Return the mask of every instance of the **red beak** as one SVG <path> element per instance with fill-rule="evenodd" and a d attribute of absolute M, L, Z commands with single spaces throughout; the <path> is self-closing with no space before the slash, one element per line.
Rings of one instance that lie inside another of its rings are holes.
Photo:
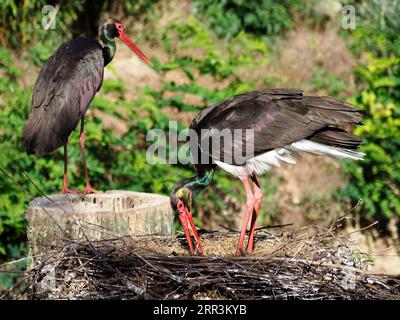
<path fill-rule="evenodd" d="M 196 251 L 193 245 L 190 233 L 190 228 L 196 241 L 196 249 L 198 249 L 200 253 L 200 255 L 203 255 L 203 250 L 197 231 L 193 220 L 192 213 L 186 208 L 182 202 L 178 206 L 178 210 L 180 213 L 178 216 L 181 223 L 183 227 L 188 243 L 190 249 L 192 254 L 195 255 Z"/>
<path fill-rule="evenodd" d="M 141 51 L 133 41 L 128 38 L 126 34 L 122 31 L 119 31 L 119 39 L 123 41 L 138 57 L 151 66 L 153 66 L 153 65 L 149 58 Z"/>

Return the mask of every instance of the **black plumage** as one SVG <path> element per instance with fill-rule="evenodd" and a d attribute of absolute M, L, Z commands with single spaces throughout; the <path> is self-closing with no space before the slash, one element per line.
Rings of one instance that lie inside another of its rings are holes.
<path fill-rule="evenodd" d="M 78 37 L 62 45 L 44 65 L 36 81 L 32 99 L 32 108 L 27 122 L 24 129 L 24 138 L 25 148 L 28 154 L 43 155 L 52 151 L 65 144 L 69 136 L 86 112 L 90 103 L 101 86 L 103 78 L 104 64 L 103 49 L 97 41 L 91 38 L 83 37 Z"/>
<path fill-rule="evenodd" d="M 360 110 L 338 99 L 321 96 L 304 96 L 301 90 L 293 89 L 263 89 L 234 96 L 221 103 L 213 105 L 205 109 L 196 116 L 192 122 L 190 128 L 195 130 L 200 137 L 200 145 L 205 145 L 204 140 L 212 140 L 214 133 L 218 134 L 225 129 L 240 129 L 244 131 L 248 129 L 254 129 L 254 139 L 250 136 L 243 134 L 241 138 L 232 140 L 232 145 L 227 145 L 228 141 L 224 141 L 219 150 L 219 160 L 231 164 L 236 164 L 232 153 L 236 149 L 242 149 L 244 156 L 247 143 L 254 143 L 254 157 L 276 148 L 285 146 L 302 139 L 307 139 L 333 146 L 356 149 L 361 142 L 359 138 L 335 126 L 361 123 L 363 115 Z M 201 129 L 210 129 L 203 135 Z M 209 149 L 201 151 L 208 153 L 213 157 Z"/>
<path fill-rule="evenodd" d="M 68 137 L 81 121 L 80 136 L 80 143 L 85 173 L 86 184 L 85 193 L 96 192 L 90 185 L 88 175 L 84 146 L 85 142 L 84 123 L 84 116 L 93 98 L 102 85 L 104 68 L 113 58 L 116 50 L 115 38 L 119 38 L 141 59 L 152 66 L 152 62 L 148 58 L 125 33 L 122 24 L 109 18 L 99 29 L 99 38 L 101 43 L 92 38 L 84 37 L 78 37 L 60 46 L 58 50 L 46 61 L 36 81 L 32 98 L 31 110 L 23 132 L 25 149 L 28 154 L 34 154 L 40 156 L 48 153 L 64 145 L 64 193 L 79 192 L 68 189 L 67 166 L 67 151 Z"/>

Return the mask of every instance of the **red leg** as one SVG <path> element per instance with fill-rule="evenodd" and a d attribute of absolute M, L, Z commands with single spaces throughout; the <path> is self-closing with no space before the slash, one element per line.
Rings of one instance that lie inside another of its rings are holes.
<path fill-rule="evenodd" d="M 64 145 L 64 169 L 63 188 L 61 192 L 61 193 L 66 194 L 70 193 L 77 194 L 82 193 L 81 191 L 77 190 L 72 190 L 68 188 L 68 182 L 67 165 L 68 159 L 67 150 L 68 140 Z"/>
<path fill-rule="evenodd" d="M 260 188 L 260 185 L 258 181 L 256 176 L 255 175 L 251 177 L 253 182 L 254 188 L 254 197 L 255 201 L 253 214 L 252 215 L 252 219 L 250 231 L 249 238 L 247 246 L 247 252 L 251 253 L 253 251 L 254 245 L 254 236 L 256 225 L 256 219 L 257 219 L 262 199 L 262 192 Z"/>
<path fill-rule="evenodd" d="M 251 213 L 253 212 L 254 206 L 255 201 L 254 198 L 248 178 L 249 177 L 246 177 L 242 179 L 243 184 L 245 188 L 247 197 L 246 209 L 241 229 L 241 232 L 239 240 L 237 247 L 236 254 L 238 255 L 242 254 L 242 250 L 243 244 L 245 237 L 246 232 L 250 218 Z"/>
<path fill-rule="evenodd" d="M 80 139 L 80 147 L 82 155 L 83 161 L 84 166 L 85 176 L 86 185 L 84 193 L 86 194 L 91 193 L 98 193 L 98 191 L 92 188 L 89 181 L 88 172 L 86 162 L 86 158 L 84 146 L 85 142 L 84 123 L 84 117 L 82 117 L 81 120 Z"/>

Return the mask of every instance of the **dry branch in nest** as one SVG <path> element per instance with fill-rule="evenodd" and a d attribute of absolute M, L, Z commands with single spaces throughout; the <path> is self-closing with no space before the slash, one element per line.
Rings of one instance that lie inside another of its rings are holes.
<path fill-rule="evenodd" d="M 205 256 L 187 256 L 184 237 L 161 237 L 155 236 L 129 237 L 100 241 L 71 241 L 41 257 L 35 257 L 33 265 L 26 275 L 32 297 L 48 299 L 400 299 L 400 277 L 372 275 L 367 272 L 367 260 L 351 241 L 328 230 L 321 234 L 312 235 L 305 231 L 297 233 L 287 232 L 269 233 L 262 229 L 256 235 L 256 251 L 245 257 L 233 257 L 238 234 L 231 232 L 218 232 L 206 233 L 201 236 L 204 247 Z"/>

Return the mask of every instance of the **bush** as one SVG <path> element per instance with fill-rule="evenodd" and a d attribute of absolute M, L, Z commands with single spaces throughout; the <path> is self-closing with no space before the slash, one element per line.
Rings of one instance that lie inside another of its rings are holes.
<path fill-rule="evenodd" d="M 279 35 L 284 31 L 292 27 L 293 23 L 289 9 L 289 4 L 292 6 L 301 1 L 255 0 L 257 1 L 237 0 L 224 0 L 220 1 L 208 0 L 194 0 L 196 11 L 200 16 L 204 16 L 207 21 L 217 34 L 224 37 L 234 37 L 242 31 L 248 32 L 257 35 Z"/>
<path fill-rule="evenodd" d="M 364 204 L 361 208 L 363 216 L 367 218 L 385 216 L 389 218 L 400 214 L 400 152 L 400 48 L 400 23 L 398 19 L 400 12 L 400 0 L 388 1 L 366 0 L 357 4 L 358 14 L 357 27 L 354 31 L 354 37 L 351 47 L 355 53 L 364 57 L 366 64 L 356 69 L 362 88 L 350 101 L 367 112 L 363 125 L 357 128 L 355 132 L 363 138 L 362 150 L 366 153 L 365 161 L 346 164 L 345 169 L 350 175 L 350 181 L 343 192 L 355 201 L 362 199 Z"/>
<path fill-rule="evenodd" d="M 82 1 L 62 1 L 61 4 L 56 5 L 56 1 L 39 0 L 37 1 L 22 1 L 11 0 L 0 2 L 0 10 L 1 14 L 0 25 L 0 30 L 5 30 L 0 39 L 0 44 L 5 47 L 22 48 L 40 42 L 44 42 L 48 41 L 52 42 L 61 40 L 60 37 L 66 33 L 69 29 L 70 24 L 76 19 L 79 12 L 82 8 Z M 56 14 L 56 28 L 45 30 L 42 26 L 42 19 L 46 16 L 48 16 L 48 12 L 42 13 L 42 9 L 47 5 L 53 5 L 54 8 L 63 8 Z"/>
<path fill-rule="evenodd" d="M 27 114 L 29 97 L 29 93 L 22 90 L 16 81 L 21 72 L 12 65 L 12 58 L 11 51 L 4 49 L 0 49 L 0 72 L 2 76 L 0 79 L 0 92 L 1 96 L 0 109 L 0 145 L 1 149 L 0 156 L 0 247 L 0 259 L 8 254 L 6 248 L 11 249 L 8 244 L 16 244 L 25 239 L 25 225 L 23 217 L 23 213 L 25 209 L 26 197 L 17 184 L 23 179 L 23 171 L 32 164 L 31 160 L 22 156 L 21 129 Z M 32 187 L 27 189 L 32 191 Z"/>
<path fill-rule="evenodd" d="M 353 1 L 357 11 L 357 26 L 353 32 L 353 37 L 354 39 L 352 49 L 357 53 L 366 51 L 374 53 L 377 56 L 389 56 L 393 54 L 400 57 L 400 21 L 398 18 L 400 14 L 400 1 L 398 0 L 385 1 L 377 0 L 364 0 L 360 2 Z"/>
<path fill-rule="evenodd" d="M 121 1 L 101 0 L 94 1 L 90 0 L 83 1 L 79 0 L 65 1 L 46 0 L 26 1 L 9 0 L 7 1 L 0 1 L 0 12 L 1 16 L 0 23 L 0 44 L 4 47 L 10 47 L 19 49 L 38 44 L 54 46 L 59 44 L 67 38 L 84 34 L 90 36 L 97 36 L 99 22 L 103 12 L 106 11 L 114 17 L 118 19 L 127 15 L 136 17 L 145 12 L 149 11 L 157 0 L 139 0 L 135 1 L 125 0 Z M 50 15 L 48 10 L 49 6 L 53 7 L 56 13 L 54 23 L 54 28 L 46 29 L 42 26 L 43 22 L 49 22 L 48 18 Z"/>
<path fill-rule="evenodd" d="M 365 205 L 363 209 L 368 218 L 376 214 L 388 216 L 400 215 L 400 152 L 400 96 L 399 92 L 400 84 L 400 59 L 395 57 L 387 58 L 375 58 L 370 56 L 368 65 L 358 69 L 361 79 L 367 83 L 368 87 L 358 92 L 351 102 L 368 113 L 364 121 L 364 126 L 357 127 L 355 133 L 363 138 L 362 151 L 366 153 L 365 161 L 347 163 L 345 169 L 352 176 L 345 190 L 346 194 L 355 200 L 362 199 Z"/>

